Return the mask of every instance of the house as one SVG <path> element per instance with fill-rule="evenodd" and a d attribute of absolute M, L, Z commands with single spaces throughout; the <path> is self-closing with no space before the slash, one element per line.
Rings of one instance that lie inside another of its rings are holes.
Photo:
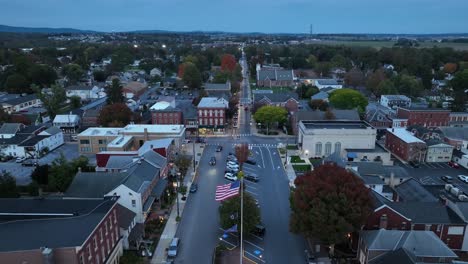
<path fill-rule="evenodd" d="M 346 149 L 375 149 L 376 130 L 364 121 L 341 121 L 337 120 L 321 121 L 308 121 L 304 120 L 299 122 L 298 131 L 298 143 L 301 151 L 308 157 L 325 157 L 337 151 L 342 156 Z"/>
<path fill-rule="evenodd" d="M 449 125 L 450 115 L 450 110 L 441 109 L 408 107 L 397 107 L 396 117 L 399 118 L 408 120 L 407 123 L 409 126 L 414 125 L 420 125 L 426 127 L 440 127 Z"/>
<path fill-rule="evenodd" d="M 396 109 L 398 107 L 410 107 L 411 105 L 411 99 L 408 97 L 404 95 L 381 95 L 380 100 L 380 104 L 385 107 L 392 109 Z"/>
<path fill-rule="evenodd" d="M 393 165 L 393 162 L 391 158 L 391 153 L 382 147 L 377 143 L 373 149 L 359 149 L 349 148 L 345 149 L 344 157 L 346 157 L 348 161 L 359 162 L 370 162 L 368 161 L 381 162 L 383 165 L 388 166 Z"/>
<path fill-rule="evenodd" d="M 391 128 L 393 124 L 393 120 L 390 116 L 390 112 L 383 110 L 379 108 L 367 108 L 365 116 L 365 120 L 377 129 L 382 130 L 386 130 L 387 128 Z"/>
<path fill-rule="evenodd" d="M 410 132 L 403 128 L 388 128 L 387 131 L 385 141 L 385 147 L 389 150 L 395 155 L 401 159 L 405 161 L 411 161 L 424 162 L 426 157 L 427 149 L 426 143 L 416 137 Z"/>
<path fill-rule="evenodd" d="M 466 169 L 468 169 L 468 154 L 461 151 L 457 149 L 455 149 L 452 154 L 452 161 L 456 162 L 457 163 L 461 166 L 465 168 Z"/>
<path fill-rule="evenodd" d="M 398 166 L 387 166 L 379 162 L 374 161 L 362 162 L 350 162 L 348 161 L 345 166 L 345 168 L 354 170 L 361 176 L 377 176 L 387 185 L 391 187 L 395 186 L 411 178 L 411 176 L 405 168 Z"/>
<path fill-rule="evenodd" d="M 102 151 L 113 150 L 123 151 L 136 150 L 142 146 L 146 141 L 151 140 L 165 138 L 170 138 L 174 139 L 174 146 L 179 147 L 185 138 L 185 129 L 183 125 L 156 125 L 130 124 L 122 128 L 91 127 L 78 134 L 78 149 L 81 154 L 95 154 Z"/>
<path fill-rule="evenodd" d="M 183 117 L 183 112 L 179 109 L 174 106 L 176 102 L 174 97 L 170 97 L 173 99 L 169 101 L 164 101 L 160 100 L 152 106 L 150 107 L 152 124 L 184 124 Z"/>
<path fill-rule="evenodd" d="M 327 102 L 328 102 L 329 94 L 329 93 L 323 91 L 319 91 L 318 93 L 312 96 L 311 95 L 311 100 L 321 100 Z"/>
<path fill-rule="evenodd" d="M 449 126 L 454 127 L 468 127 L 468 112 L 450 112 L 449 118 L 450 118 L 449 122 Z"/>
<path fill-rule="evenodd" d="M 34 107 L 38 107 L 42 106 L 41 100 L 37 98 L 35 94 L 24 95 L 20 94 L 16 94 L 0 93 L 0 105 L 6 113 L 12 114 L 13 113 L 20 112 L 27 109 Z"/>
<path fill-rule="evenodd" d="M 136 222 L 136 217 L 135 219 L 136 214 L 132 211 L 119 204 L 116 205 L 117 213 L 117 217 L 119 225 L 119 229 L 122 239 L 122 243 L 123 249 L 128 250 L 139 250 L 143 239 L 144 233 L 144 225 Z"/>
<path fill-rule="evenodd" d="M 67 98 L 68 97 L 76 96 L 81 98 L 81 100 L 86 101 L 100 98 L 105 97 L 107 96 L 103 88 L 96 86 L 95 86 L 72 85 L 65 88 Z"/>
<path fill-rule="evenodd" d="M 425 188 L 423 186 L 419 181 L 413 178 L 410 178 L 400 183 L 393 188 L 395 192 L 395 197 L 392 197 L 393 200 L 397 202 L 435 202 L 440 201 L 432 193 Z"/>
<path fill-rule="evenodd" d="M 198 117 L 198 121 L 199 133 L 203 134 L 210 133 L 224 133 L 226 122 L 226 111 L 229 107 L 228 101 L 223 98 L 211 97 L 203 97 L 200 101 L 197 107 Z"/>
<path fill-rule="evenodd" d="M 297 135 L 298 129 L 299 121 L 323 121 L 327 120 L 325 111 L 313 110 L 315 111 L 300 111 L 296 112 L 292 115 L 290 119 L 293 132 L 294 135 Z M 331 109 L 331 113 L 333 114 L 333 120 L 344 121 L 360 121 L 359 113 L 355 110 L 351 110 Z"/>
<path fill-rule="evenodd" d="M 21 129 L 25 128 L 25 125 L 21 123 L 3 123 L 1 127 L 0 128 L 0 138 L 4 139 L 9 138 L 11 138 L 17 134 Z"/>
<path fill-rule="evenodd" d="M 122 91 L 123 94 L 126 99 L 134 99 L 138 100 L 141 95 L 147 91 L 148 85 L 146 82 L 130 81 L 132 82 L 129 82 L 123 86 Z"/>
<path fill-rule="evenodd" d="M 343 85 L 337 82 L 339 81 L 335 79 L 315 79 L 313 85 L 315 86 L 320 90 L 327 88 L 331 88 L 332 90 L 341 89 L 342 89 Z"/>
<path fill-rule="evenodd" d="M 451 249 L 455 251 L 468 251 L 467 247 L 464 242 L 465 238 L 466 224 L 450 207 L 438 201 L 434 202 L 422 202 L 418 201 L 412 202 L 394 202 L 385 198 L 372 190 L 372 196 L 374 200 L 374 209 L 372 213 L 368 218 L 363 230 L 374 230 L 378 229 L 395 230 L 417 230 L 432 231 L 438 237 Z"/>
<path fill-rule="evenodd" d="M 447 144 L 440 140 L 434 139 L 429 139 L 431 140 L 426 140 L 427 150 L 425 162 L 443 162 L 445 163 L 448 162 L 452 160 L 452 154 L 454 147 L 448 144 Z"/>
<path fill-rule="evenodd" d="M 78 172 L 64 195 L 70 198 L 100 198 L 110 196 L 120 196 L 118 203 L 136 214 L 136 223 L 144 223 L 150 212 L 153 204 L 156 199 L 160 199 L 167 185 L 167 178 L 162 178 L 160 167 L 142 157 L 138 161 L 134 163 L 128 168 L 120 172 Z"/>
<path fill-rule="evenodd" d="M 451 145 L 456 149 L 468 154 L 468 128 L 466 127 L 443 127 L 439 129 L 442 131 L 443 135 L 444 142 L 445 142 Z"/>
<path fill-rule="evenodd" d="M 75 133 L 78 129 L 80 126 L 80 118 L 78 115 L 74 114 L 65 114 L 63 115 L 56 115 L 53 121 L 53 125 L 61 129 L 66 132 L 71 133 Z"/>
<path fill-rule="evenodd" d="M 220 93 L 230 95 L 231 93 L 231 83 L 229 80 L 225 83 L 205 83 L 204 86 L 204 90 L 207 92 L 209 96 L 213 96 Z"/>
<path fill-rule="evenodd" d="M 256 69 L 257 75 L 257 79 L 256 84 L 260 87 L 289 87 L 293 86 L 294 82 L 294 75 L 293 70 L 280 69 L 276 68 L 269 69 L 264 67 L 263 68 L 257 63 Z"/>
<path fill-rule="evenodd" d="M 359 263 L 364 264 L 396 264 L 439 263 L 448 264 L 459 257 L 448 247 L 447 247 L 441 239 L 432 232 L 426 231 L 406 230 L 408 231 L 378 229 L 380 230 L 361 231 L 358 245 L 358 255 Z"/>
<path fill-rule="evenodd" d="M 254 94 L 254 103 L 258 105 L 269 105 L 274 106 L 283 107 L 291 114 L 298 112 L 300 103 L 299 102 L 297 93 L 287 92 L 283 93 L 272 93 L 258 94 Z"/>
<path fill-rule="evenodd" d="M 98 126 L 98 120 L 100 113 L 101 109 L 90 109 L 88 110 L 84 110 L 81 117 L 81 126 L 82 128 L 86 128 L 96 126 Z"/>
<path fill-rule="evenodd" d="M 0 199 L 0 231 L 1 235 L 0 244 L 0 258 L 2 263 L 36 263 L 40 264 L 55 263 L 81 263 L 85 264 L 96 263 L 118 263 L 119 257 L 123 254 L 122 241 L 119 231 L 119 225 L 116 208 L 118 197 L 103 197 L 91 199 L 70 199 L 54 198 L 30 199 L 24 198 L 10 199 Z"/>

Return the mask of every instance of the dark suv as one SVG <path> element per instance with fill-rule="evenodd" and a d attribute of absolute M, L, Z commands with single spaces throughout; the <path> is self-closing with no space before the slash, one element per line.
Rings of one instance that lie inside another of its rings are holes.
<path fill-rule="evenodd" d="M 254 229 L 252 233 L 258 236 L 259 236 L 263 237 L 266 231 L 265 227 L 263 225 L 259 224 L 255 226 Z"/>
<path fill-rule="evenodd" d="M 247 180 L 255 182 L 258 182 L 259 181 L 259 177 L 257 175 L 253 174 L 245 174 L 244 178 Z"/>
<path fill-rule="evenodd" d="M 257 161 L 256 163 L 256 160 L 250 158 L 246 160 L 245 163 L 253 165 L 256 165 Z"/>
<path fill-rule="evenodd" d="M 211 166 L 217 165 L 216 164 L 216 158 L 215 157 L 211 157 L 209 163 Z"/>

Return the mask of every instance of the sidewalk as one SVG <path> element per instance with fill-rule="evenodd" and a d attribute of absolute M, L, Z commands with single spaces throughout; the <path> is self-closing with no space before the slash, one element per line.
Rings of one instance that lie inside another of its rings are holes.
<path fill-rule="evenodd" d="M 166 224 L 157 246 L 153 254 L 153 258 L 151 260 L 151 264 L 165 264 L 167 259 L 167 255 L 166 248 L 168 248 L 171 241 L 174 237 L 177 231 L 178 226 L 178 222 L 176 221 L 177 215 L 177 202 L 175 202 L 171 209 L 171 213 Z M 193 146 L 191 144 L 195 144 L 195 159 L 197 165 L 201 157 L 197 153 L 203 153 L 203 147 L 200 146 L 204 144 L 196 143 L 191 143 L 186 150 L 188 154 L 192 154 L 193 150 Z M 184 179 L 184 185 L 187 186 L 187 190 L 189 190 L 195 175 L 192 165 L 187 172 L 186 176 Z M 187 199 L 184 201 L 181 199 L 182 195 L 178 194 L 179 204 L 179 209 L 180 217 L 182 217 L 185 206 L 187 200 L 191 193 L 187 191 L 186 195 Z"/>
<path fill-rule="evenodd" d="M 273 130 L 279 133 L 277 134 L 279 135 L 266 135 L 258 133 L 258 130 L 255 123 L 252 122 L 252 125 L 250 126 L 251 134 L 260 137 L 270 138 L 281 137 L 288 137 L 293 138 L 297 136 L 293 135 L 289 135 L 285 134 L 282 130 Z"/>

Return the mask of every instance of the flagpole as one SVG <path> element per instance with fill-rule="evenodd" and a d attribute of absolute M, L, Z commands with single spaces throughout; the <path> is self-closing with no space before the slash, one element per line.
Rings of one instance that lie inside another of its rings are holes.
<path fill-rule="evenodd" d="M 240 264 L 242 264 L 243 252 L 243 192 L 242 188 L 243 182 L 243 177 L 241 177 L 240 182 L 241 200 L 241 216 L 240 241 Z"/>

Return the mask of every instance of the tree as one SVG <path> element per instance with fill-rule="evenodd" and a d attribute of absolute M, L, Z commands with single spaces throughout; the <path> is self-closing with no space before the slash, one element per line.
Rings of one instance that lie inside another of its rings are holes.
<path fill-rule="evenodd" d="M 453 74 L 457 69 L 457 64 L 455 63 L 447 63 L 445 64 L 443 69 L 445 73 Z"/>
<path fill-rule="evenodd" d="M 318 59 L 317 61 L 317 58 L 313 55 L 309 55 L 309 56 L 306 61 L 307 61 L 309 67 L 313 69 L 314 68 L 316 67 Z"/>
<path fill-rule="evenodd" d="M 74 84 L 83 76 L 85 72 L 83 70 L 80 65 L 76 64 L 67 64 L 62 70 L 62 74 L 66 76 L 69 82 L 69 83 Z"/>
<path fill-rule="evenodd" d="M 70 163 L 65 156 L 61 153 L 60 157 L 59 157 L 53 161 L 49 171 L 49 175 L 48 179 L 49 187 L 53 190 L 61 192 L 65 192 L 73 180 L 75 173 L 76 173 Z"/>
<path fill-rule="evenodd" d="M 235 147 L 235 154 L 238 160 L 241 167 L 242 168 L 243 163 L 248 159 L 250 151 L 249 152 L 248 144 L 246 143 L 240 143 L 242 144 L 237 144 Z"/>
<path fill-rule="evenodd" d="M 16 185 L 16 179 L 7 172 L 0 172 L 0 198 L 15 198 L 19 197 L 19 193 L 18 189 Z"/>
<path fill-rule="evenodd" d="M 379 96 L 381 95 L 377 93 L 377 88 L 381 82 L 385 80 L 386 78 L 385 73 L 382 68 L 380 68 L 368 76 L 366 83 L 367 89 L 369 90 L 377 96 Z"/>
<path fill-rule="evenodd" d="M 332 67 L 331 63 L 329 62 L 321 62 L 317 64 L 315 68 L 317 73 L 321 74 L 319 75 L 322 76 L 328 76 Z"/>
<path fill-rule="evenodd" d="M 345 74 L 344 80 L 346 85 L 353 87 L 356 87 L 362 85 L 364 82 L 364 74 L 359 69 L 353 68 Z"/>
<path fill-rule="evenodd" d="M 122 87 L 119 79 L 116 78 L 112 80 L 112 85 L 107 87 L 106 89 L 107 99 L 107 104 L 123 103 L 124 101 L 124 97 L 122 93 Z"/>
<path fill-rule="evenodd" d="M 389 94 L 397 94 L 398 92 L 392 80 L 386 79 L 379 83 L 379 84 L 376 88 L 374 94 L 378 96 L 380 95 Z"/>
<path fill-rule="evenodd" d="M 32 83 L 40 86 L 41 87 L 49 86 L 52 84 L 54 84 L 57 78 L 57 74 L 55 70 L 51 67 L 47 65 L 38 65 L 36 64 L 29 68 L 28 75 Z"/>
<path fill-rule="evenodd" d="M 93 74 L 94 80 L 98 82 L 105 82 L 107 77 L 107 76 L 106 72 L 102 71 L 97 70 L 99 71 L 94 71 Z"/>
<path fill-rule="evenodd" d="M 410 96 L 415 97 L 419 96 L 423 90 L 423 87 L 421 81 L 416 78 L 416 77 L 404 74 L 402 74 L 392 79 L 399 93 L 401 94 Z"/>
<path fill-rule="evenodd" d="M 202 81 L 200 72 L 196 66 L 192 63 L 185 63 L 182 80 L 183 80 L 186 85 L 190 88 L 198 88 L 202 85 L 201 84 Z"/>
<path fill-rule="evenodd" d="M 269 128 L 271 124 L 276 123 L 283 123 L 286 121 L 287 117 L 287 110 L 281 107 L 273 106 L 266 105 L 261 107 L 255 112 L 254 117 L 255 121 L 258 123 L 266 124 L 267 126 L 267 136 L 269 133 Z"/>
<path fill-rule="evenodd" d="M 357 108 L 360 113 L 364 112 L 368 103 L 367 98 L 358 91 L 350 89 L 340 89 L 331 93 L 329 100 L 330 104 L 339 109 L 352 109 Z"/>
<path fill-rule="evenodd" d="M 72 96 L 68 99 L 70 99 L 70 104 L 71 108 L 75 109 L 80 107 L 81 105 L 81 97 L 77 96 Z"/>
<path fill-rule="evenodd" d="M 465 111 L 466 103 L 468 100 L 466 89 L 468 88 L 468 69 L 467 69 L 460 72 L 456 73 L 454 77 L 451 81 L 451 84 L 453 88 L 453 94 L 454 100 L 452 103 L 452 110 L 455 111 Z"/>
<path fill-rule="evenodd" d="M 221 71 L 225 71 L 232 72 L 235 70 L 237 62 L 234 56 L 230 54 L 224 54 L 221 59 Z"/>
<path fill-rule="evenodd" d="M 47 111 L 51 117 L 52 118 L 54 118 L 56 114 L 59 114 L 59 112 L 63 103 L 65 102 L 66 98 L 66 94 L 65 89 L 57 85 L 52 85 L 51 87 L 51 91 L 49 92 L 42 92 L 42 91 L 39 87 L 35 86 L 31 87 L 35 92 L 37 96 L 42 102 Z"/>
<path fill-rule="evenodd" d="M 314 99 L 309 101 L 309 105 L 312 110 L 317 110 L 326 111 L 324 110 L 328 109 L 329 105 L 326 101 L 319 99 Z"/>
<path fill-rule="evenodd" d="M 103 107 L 99 114 L 98 118 L 98 122 L 101 126 L 108 127 L 122 127 L 128 124 L 132 121 L 133 113 L 128 107 L 125 103 L 114 103 Z"/>
<path fill-rule="evenodd" d="M 188 156 L 182 155 L 178 155 L 174 163 L 177 167 L 183 178 L 184 177 L 185 177 L 189 168 L 190 167 L 192 163 L 192 158 L 191 160 Z"/>
<path fill-rule="evenodd" d="M 30 93 L 31 91 L 30 86 L 30 82 L 23 75 L 16 73 L 15 74 L 9 75 L 6 80 L 4 86 L 6 91 L 10 93 Z"/>
<path fill-rule="evenodd" d="M 309 87 L 308 87 L 305 93 L 305 98 L 307 99 L 311 98 L 311 97 L 319 92 L 319 89 L 317 87 L 313 86 Z"/>
<path fill-rule="evenodd" d="M 36 166 L 30 177 L 31 177 L 32 181 L 37 183 L 40 185 L 48 185 L 48 181 L 49 165 L 47 164 L 44 165 Z"/>
<path fill-rule="evenodd" d="M 10 121 L 11 117 L 8 113 L 4 111 L 3 107 L 0 107 L 0 124 L 2 123 L 6 123 Z"/>
<path fill-rule="evenodd" d="M 332 112 L 330 108 L 328 108 L 328 110 L 327 108 L 324 116 L 326 120 L 334 120 L 336 118 L 334 113 Z"/>
<path fill-rule="evenodd" d="M 240 233 L 240 227 L 241 223 L 240 218 L 240 195 L 227 199 L 223 201 L 219 208 L 219 212 L 221 228 L 225 229 L 225 230 L 237 224 L 238 230 L 239 235 Z M 254 230 L 255 226 L 260 223 L 260 211 L 255 202 L 254 198 L 248 193 L 244 192 L 243 195 L 243 233 L 246 234 L 250 233 Z"/>
<path fill-rule="evenodd" d="M 324 164 L 307 173 L 303 176 L 296 178 L 295 182 L 296 188 L 291 194 L 291 209 L 290 228 L 292 232 L 306 234 L 304 235 L 314 237 L 331 246 L 331 254 L 333 255 L 334 244 L 346 241 L 347 235 L 352 232 L 358 231 L 365 222 L 371 211 L 372 203 L 369 190 L 364 184 L 361 179 L 345 169 L 334 164 Z"/>

